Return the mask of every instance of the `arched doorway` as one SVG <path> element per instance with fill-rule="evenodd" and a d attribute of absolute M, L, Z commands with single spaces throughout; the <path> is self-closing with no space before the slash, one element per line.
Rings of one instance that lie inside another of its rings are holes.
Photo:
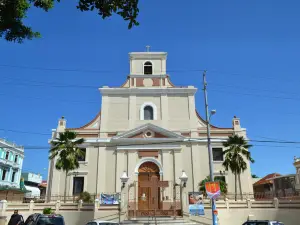
<path fill-rule="evenodd" d="M 141 210 L 148 210 L 159 209 L 160 207 L 160 189 L 159 185 L 157 185 L 160 179 L 160 172 L 159 168 L 155 163 L 151 162 L 144 162 L 144 163 L 140 165 L 138 172 L 139 172 L 138 177 L 138 209 Z"/>

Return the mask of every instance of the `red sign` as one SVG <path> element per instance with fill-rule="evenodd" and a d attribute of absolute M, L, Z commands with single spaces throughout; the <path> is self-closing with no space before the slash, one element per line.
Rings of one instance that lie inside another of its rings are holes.
<path fill-rule="evenodd" d="M 218 215 L 218 211 L 217 210 L 213 210 L 214 215 L 218 216 L 216 215 Z"/>
<path fill-rule="evenodd" d="M 206 192 L 209 198 L 218 198 L 216 197 L 220 196 L 221 192 L 220 190 L 220 186 L 219 182 L 206 182 L 205 184 Z"/>

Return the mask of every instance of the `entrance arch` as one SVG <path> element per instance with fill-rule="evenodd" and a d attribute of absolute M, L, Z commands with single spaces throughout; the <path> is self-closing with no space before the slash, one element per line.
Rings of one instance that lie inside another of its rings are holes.
<path fill-rule="evenodd" d="M 146 158 L 141 159 L 137 165 L 136 164 L 135 170 L 136 171 L 134 171 L 137 176 L 139 174 L 139 170 L 142 164 L 146 162 L 151 162 L 155 164 L 156 164 L 159 169 L 159 175 L 163 175 L 163 168 L 161 164 L 157 159 L 149 157 L 144 157 Z"/>
<path fill-rule="evenodd" d="M 160 179 L 159 168 L 155 163 L 147 161 L 141 164 L 138 170 L 138 209 L 141 210 L 146 210 L 159 209 L 160 195 L 160 189 L 157 185 L 157 183 Z"/>

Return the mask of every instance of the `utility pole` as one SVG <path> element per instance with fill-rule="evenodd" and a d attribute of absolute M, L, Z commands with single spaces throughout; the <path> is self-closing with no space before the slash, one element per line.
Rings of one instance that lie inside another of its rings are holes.
<path fill-rule="evenodd" d="M 213 165 L 213 157 L 211 145 L 210 128 L 210 116 L 208 107 L 207 92 L 206 72 L 207 71 L 204 71 L 203 74 L 203 83 L 204 89 L 203 87 L 204 93 L 205 108 L 206 116 L 207 134 L 207 144 L 209 156 L 209 163 L 210 179 L 213 183 L 214 180 L 214 177 L 213 172 L 214 174 Z M 215 214 L 214 213 L 215 208 L 216 210 L 215 201 L 212 197 L 211 202 L 212 200 L 212 219 L 213 225 L 217 225 L 217 218 Z"/>

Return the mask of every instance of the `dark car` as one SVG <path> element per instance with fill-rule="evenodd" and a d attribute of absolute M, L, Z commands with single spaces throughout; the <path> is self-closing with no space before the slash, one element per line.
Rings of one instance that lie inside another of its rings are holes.
<path fill-rule="evenodd" d="M 65 225 L 64 219 L 63 216 L 59 215 L 52 214 L 48 215 L 40 214 L 32 214 L 26 219 L 25 224 L 26 225 Z"/>
<path fill-rule="evenodd" d="M 281 222 L 277 221 L 261 220 L 250 220 L 246 222 L 242 225 L 285 225 Z"/>

